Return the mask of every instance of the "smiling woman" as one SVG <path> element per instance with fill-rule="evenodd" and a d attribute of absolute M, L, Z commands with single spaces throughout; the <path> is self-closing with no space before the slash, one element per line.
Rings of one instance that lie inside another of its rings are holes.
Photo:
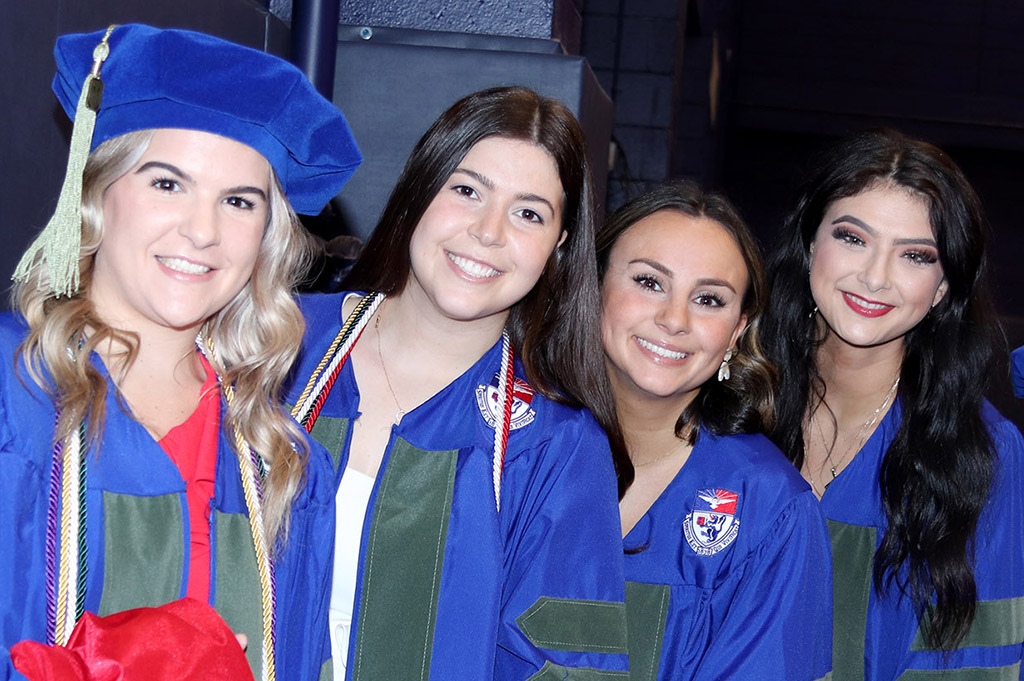
<path fill-rule="evenodd" d="M 515 86 L 473 93 L 446 110 L 417 143 L 373 235 L 345 283 L 352 293 L 303 299 L 308 329 L 292 395 L 298 419 L 329 449 L 338 474 L 337 535 L 319 539 L 335 553 L 330 603 L 336 680 L 453 679 L 627 678 L 621 553 L 618 548 L 615 471 L 608 441 L 584 404 L 610 427 L 614 452 L 622 452 L 592 322 L 598 307 L 589 175 L 582 130 L 565 105 Z M 621 460 L 620 479 L 629 480 L 630 465 Z"/>
<path fill-rule="evenodd" d="M 18 267 L 15 312 L 0 317 L 0 544 L 8 548 L 0 559 L 0 678 L 72 678 L 62 668 L 110 670 L 126 680 L 145 678 L 314 678 L 329 655 L 326 637 L 311 635 L 308 622 L 322 616 L 313 597 L 323 574 L 305 548 L 309 533 L 332 526 L 326 500 L 317 499 L 320 457 L 307 458 L 311 445 L 280 404 L 280 388 L 301 339 L 302 319 L 291 292 L 307 258 L 307 242 L 288 199 L 306 211 L 317 211 L 339 190 L 361 160 L 344 118 L 294 67 L 270 55 L 197 33 L 132 25 L 58 39 L 54 91 L 75 122 L 68 174 L 56 214 Z M 247 661 L 231 632 L 248 636 Z"/>
<path fill-rule="evenodd" d="M 627 589 L 631 680 L 776 679 L 803 681 L 825 678 L 829 670 L 831 600 L 828 536 L 812 492 L 781 454 L 759 431 L 774 420 L 771 393 L 775 372 L 760 354 L 758 332 L 765 294 L 759 249 L 744 223 L 725 197 L 705 193 L 692 183 L 670 184 L 631 200 L 610 217 L 598 234 L 597 249 L 602 275 L 603 308 L 601 322 L 606 362 L 620 421 L 637 476 L 620 503 Z"/>
<path fill-rule="evenodd" d="M 993 367 L 993 346 L 998 334 L 985 281 L 986 224 L 980 201 L 962 172 L 942 150 L 889 129 L 858 134 L 827 151 L 802 188 L 770 267 L 771 301 L 766 315 L 765 352 L 782 370 L 777 424 L 770 434 L 813 487 L 828 520 L 833 545 L 835 594 L 834 679 L 1019 679 L 1024 651 L 1024 443 L 1019 432 L 983 398 Z"/>
<path fill-rule="evenodd" d="M 501 328 L 508 310 L 525 296 L 540 277 L 554 249 L 567 235 L 562 229 L 562 186 L 552 157 L 542 148 L 532 143 L 506 138 L 485 138 L 472 147 L 424 213 L 410 240 L 410 275 L 406 293 L 419 304 L 428 302 L 444 316 L 461 321 L 492 319 Z"/>
<path fill-rule="evenodd" d="M 901 188 L 882 185 L 836 201 L 829 207 L 810 246 L 810 288 L 823 319 L 838 338 L 851 345 L 879 347 L 891 343 L 902 344 L 902 337 L 922 319 L 929 310 L 941 301 L 948 288 L 939 258 L 925 200 Z"/>
<path fill-rule="evenodd" d="M 103 237 L 94 259 L 90 295 L 98 315 L 112 325 L 126 331 L 144 333 L 149 325 L 191 333 L 230 302 L 252 276 L 269 213 L 270 167 L 264 156 L 249 146 L 215 134 L 181 129 L 156 129 L 134 167 L 107 187 L 103 201 Z M 214 165 L 208 159 L 224 159 Z"/>
<path fill-rule="evenodd" d="M 604 311 L 602 318 L 603 337 L 612 384 L 617 394 L 629 390 L 656 398 L 678 400 L 678 414 L 692 401 L 705 381 L 718 369 L 726 354 L 747 326 L 747 317 L 742 310 L 742 299 L 747 287 L 747 270 L 737 241 L 715 221 L 667 210 L 655 212 L 635 223 L 611 251 L 603 279 Z M 676 240 L 695 245 L 686 249 L 665 248 Z"/>

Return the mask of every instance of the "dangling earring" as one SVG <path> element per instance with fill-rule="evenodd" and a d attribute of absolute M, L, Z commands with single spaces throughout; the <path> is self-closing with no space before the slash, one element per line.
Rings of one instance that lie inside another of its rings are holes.
<path fill-rule="evenodd" d="M 728 380 L 731 375 L 729 364 L 729 360 L 734 356 L 731 348 L 726 351 L 722 362 L 718 371 L 718 381 L 721 382 Z"/>
<path fill-rule="evenodd" d="M 808 318 L 810 319 L 814 319 L 818 312 L 818 308 L 816 304 L 810 313 L 809 312 Z"/>

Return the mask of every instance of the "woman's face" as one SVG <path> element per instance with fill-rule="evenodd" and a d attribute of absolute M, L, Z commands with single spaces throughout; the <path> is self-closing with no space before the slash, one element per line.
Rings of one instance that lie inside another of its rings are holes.
<path fill-rule="evenodd" d="M 894 342 L 902 343 L 903 336 L 917 325 L 946 293 L 947 287 L 925 200 L 901 188 L 880 185 L 834 202 L 828 207 L 810 248 L 810 287 L 814 301 L 824 321 L 840 340 L 852 346 L 875 347 Z"/>
<path fill-rule="evenodd" d="M 695 218 L 673 210 L 661 210 L 642 219 L 623 232 L 611 250 L 603 282 L 602 336 L 611 382 L 617 396 L 629 391 L 646 397 L 680 399 L 689 404 L 704 382 L 716 373 L 728 348 L 732 348 L 747 322 L 741 308 L 748 281 L 747 268 L 737 242 L 721 225 L 707 218 Z"/>
<path fill-rule="evenodd" d="M 507 316 L 508 310 L 528 293 L 537 282 L 551 254 L 566 236 L 561 227 L 563 192 L 555 162 L 545 149 L 528 142 L 491 136 L 480 141 L 472 147 L 424 212 L 410 240 L 411 272 L 406 290 L 429 301 L 432 309 L 451 320 L 470 321 Z"/>
<path fill-rule="evenodd" d="M 103 198 L 103 238 L 96 255 L 89 296 L 103 320 L 120 328 L 142 332 L 148 324 L 182 330 L 196 328 L 226 305 L 242 290 L 252 274 L 268 214 L 270 165 L 260 153 L 243 144 L 211 133 L 176 129 L 158 129 L 136 165 L 110 185 Z"/>

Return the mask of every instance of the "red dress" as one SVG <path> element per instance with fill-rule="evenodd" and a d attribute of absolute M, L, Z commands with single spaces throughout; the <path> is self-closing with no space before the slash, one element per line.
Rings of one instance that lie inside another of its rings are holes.
<path fill-rule="evenodd" d="M 169 431 L 158 443 L 175 463 L 185 483 L 191 535 L 187 598 L 155 608 L 139 608 L 102 617 L 86 612 L 76 626 L 66 647 L 50 646 L 24 640 L 11 648 L 12 660 L 16 668 L 32 681 L 158 681 L 162 679 L 193 680 L 250 681 L 252 677 L 245 656 L 229 628 L 209 605 L 210 575 L 210 539 L 209 506 L 213 493 L 220 420 L 220 393 L 216 374 L 205 358 L 199 355 L 206 373 L 197 408 L 185 421 Z"/>
<path fill-rule="evenodd" d="M 203 602 L 209 602 L 210 576 L 210 544 L 209 503 L 214 491 L 214 482 L 219 433 L 221 400 L 216 374 L 205 358 L 199 354 L 207 376 L 201 388 L 199 402 L 194 412 L 184 422 L 173 428 L 158 442 L 176 465 L 186 484 L 186 496 L 190 521 L 191 538 L 187 596 Z"/>

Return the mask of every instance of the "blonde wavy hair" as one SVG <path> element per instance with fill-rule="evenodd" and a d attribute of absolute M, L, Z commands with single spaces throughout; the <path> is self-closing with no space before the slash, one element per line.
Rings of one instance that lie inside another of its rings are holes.
<path fill-rule="evenodd" d="M 284 409 L 280 397 L 282 385 L 298 351 L 304 328 L 303 318 L 293 298 L 293 288 L 309 267 L 313 245 L 294 213 L 275 174 L 271 173 L 268 217 L 252 277 L 230 303 L 205 322 L 202 332 L 216 350 L 216 368 L 225 383 L 235 387 L 236 395 L 222 419 L 233 447 L 236 432 L 271 465 L 265 481 L 263 519 L 270 547 L 287 538 L 291 503 L 303 483 L 308 448 L 303 431 Z M 13 290 L 14 305 L 29 325 L 29 334 L 18 349 L 33 381 L 49 394 L 60 412 L 54 440 L 63 440 L 77 432 L 82 422 L 87 423 L 87 435 L 91 443 L 99 443 L 105 416 L 106 381 L 89 360 L 90 354 L 109 340 L 124 348 L 123 365 L 126 369 L 135 359 L 139 341 L 136 334 L 111 327 L 98 318 L 89 296 L 94 258 L 103 236 L 102 203 L 107 188 L 136 164 L 149 144 L 153 130 L 129 133 L 102 143 L 90 156 L 83 175 L 82 209 L 81 288 L 73 297 L 55 297 L 48 289 L 48 269 L 42 262 Z"/>

